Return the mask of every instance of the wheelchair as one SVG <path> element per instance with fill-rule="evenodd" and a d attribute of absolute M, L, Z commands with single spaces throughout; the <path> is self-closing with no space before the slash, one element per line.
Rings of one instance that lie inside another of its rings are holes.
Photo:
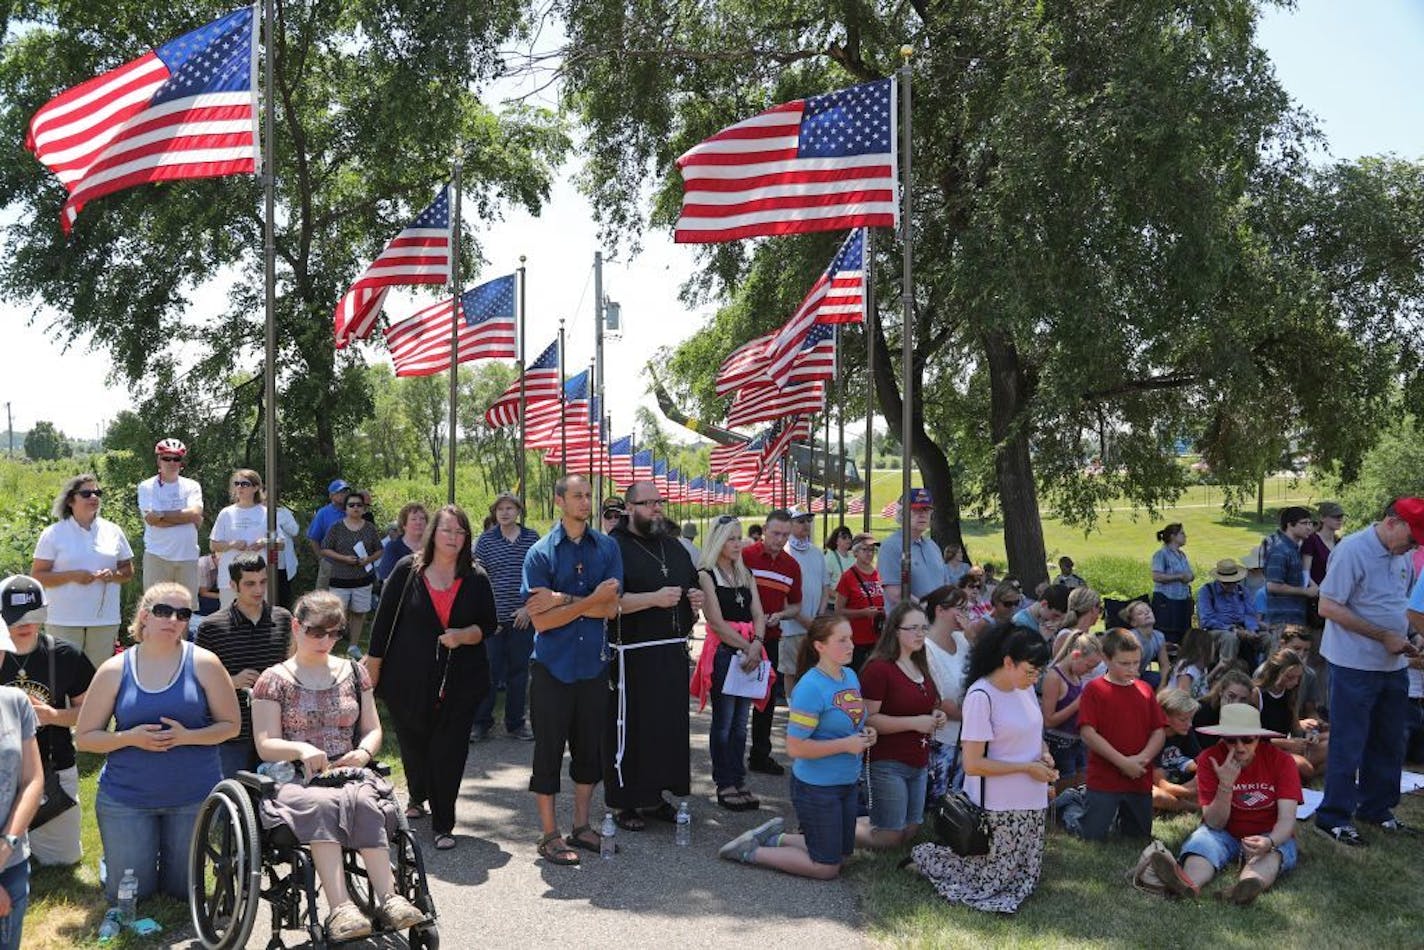
<path fill-rule="evenodd" d="M 255 924 L 260 899 L 269 902 L 273 932 L 267 950 L 284 948 L 280 933 L 285 929 L 306 929 L 312 948 L 323 950 L 329 946 L 317 901 L 317 879 L 310 853 L 285 826 L 264 830 L 257 815 L 258 802 L 276 795 L 277 783 L 267 776 L 240 770 L 234 778 L 221 781 L 200 805 L 189 854 L 189 906 L 195 931 L 204 950 L 230 950 L 245 947 Z M 411 950 L 438 950 L 439 940 L 436 911 L 429 890 L 421 853 L 403 812 L 398 808 L 398 826 L 390 842 L 392 866 L 396 889 L 427 916 L 407 933 Z M 375 902 L 372 887 L 356 852 L 343 852 L 344 876 L 352 900 L 369 916 Z M 371 770 L 388 778 L 390 766 L 373 762 Z M 372 937 L 385 932 L 374 923 Z"/>

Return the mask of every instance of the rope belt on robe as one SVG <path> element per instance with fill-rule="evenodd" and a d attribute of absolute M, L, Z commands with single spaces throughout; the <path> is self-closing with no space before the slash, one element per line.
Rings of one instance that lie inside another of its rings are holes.
<path fill-rule="evenodd" d="M 619 654 L 618 661 L 619 665 L 617 690 L 618 694 L 617 727 L 617 747 L 615 755 L 615 769 L 620 787 L 624 783 L 621 766 L 626 750 L 626 687 L 627 669 L 624 657 L 625 652 L 642 648 L 677 645 L 686 646 L 686 636 L 652 641 L 629 644 L 618 643 L 612 644 Z"/>

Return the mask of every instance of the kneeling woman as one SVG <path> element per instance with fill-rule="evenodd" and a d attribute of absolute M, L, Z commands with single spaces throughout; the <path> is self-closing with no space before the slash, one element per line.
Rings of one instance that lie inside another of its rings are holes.
<path fill-rule="evenodd" d="M 838 615 L 822 615 L 813 621 L 799 648 L 797 681 L 789 701 L 787 750 L 793 761 L 790 793 L 802 834 L 782 834 L 782 818 L 773 819 L 739 836 L 719 849 L 723 858 L 771 867 L 791 874 L 818 879 L 836 878 L 844 860 L 854 851 L 861 757 L 876 741 L 875 729 L 863 725 L 867 717 L 856 674 L 848 666 L 854 651 L 851 623 Z"/>
<path fill-rule="evenodd" d="M 343 784 L 321 785 L 290 782 L 280 785 L 275 798 L 262 801 L 260 816 L 264 827 L 288 826 L 298 841 L 309 846 L 318 878 L 331 910 L 325 925 L 331 942 L 352 940 L 370 934 L 372 926 L 348 895 L 342 868 L 342 848 L 359 850 L 376 898 L 375 916 L 387 930 L 408 928 L 423 920 L 423 913 L 396 892 L 389 855 L 389 834 L 397 825 L 397 805 L 391 784 L 366 769 L 381 746 L 382 734 L 367 673 L 355 661 L 330 656 L 333 644 L 345 635 L 342 600 L 326 591 L 303 595 L 293 610 L 294 656 L 262 673 L 253 689 L 252 714 L 255 745 L 260 758 L 269 762 L 300 760 L 308 781 L 337 769 L 350 769 Z"/>
<path fill-rule="evenodd" d="M 971 652 L 965 679 L 969 684 L 962 707 L 961 742 L 965 793 L 986 811 L 990 843 L 988 855 L 962 857 L 946 846 L 928 843 L 916 846 L 912 852 L 915 867 L 947 901 L 987 912 L 1013 913 L 1035 888 L 1042 869 L 1049 787 L 1058 779 L 1050 751 L 1043 740 L 1043 717 L 1033 687 L 1050 658 L 1048 645 L 1038 631 L 1003 622 L 981 633 Z"/>

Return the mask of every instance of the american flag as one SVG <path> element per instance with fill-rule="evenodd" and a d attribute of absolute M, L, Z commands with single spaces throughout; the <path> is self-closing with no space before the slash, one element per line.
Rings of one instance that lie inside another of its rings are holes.
<path fill-rule="evenodd" d="M 762 471 L 781 461 L 792 442 L 810 437 L 810 422 L 799 415 L 775 421 L 765 437 L 760 462 Z"/>
<path fill-rule="evenodd" d="M 822 323 L 812 325 L 803 340 L 799 353 L 787 369 L 786 384 L 791 385 L 834 379 L 837 365 L 836 338 L 836 327 Z"/>
<path fill-rule="evenodd" d="M 514 275 L 509 275 L 472 288 L 461 295 L 459 306 L 463 317 L 458 326 L 459 363 L 489 358 L 516 358 L 516 331 L 514 307 Z M 445 299 L 386 329 L 384 334 L 394 360 L 397 376 L 425 376 L 449 369 L 452 299 Z"/>
<path fill-rule="evenodd" d="M 625 489 L 633 480 L 633 449 L 632 434 L 612 441 L 608 449 L 611 467 L 611 476 L 621 489 Z"/>
<path fill-rule="evenodd" d="M 710 470 L 714 473 L 724 472 L 732 465 L 733 461 L 747 450 L 750 444 L 750 440 L 744 440 L 725 445 L 720 445 L 710 451 Z"/>
<path fill-rule="evenodd" d="M 898 517 L 900 509 L 900 504 L 899 500 L 892 500 L 883 507 L 880 513 L 881 517 L 888 520 L 894 520 Z"/>
<path fill-rule="evenodd" d="M 776 106 L 723 130 L 684 153 L 676 162 L 684 179 L 684 203 L 674 232 L 679 243 L 713 243 L 757 236 L 810 232 L 865 226 L 895 226 L 898 220 L 894 80 L 886 79 Z"/>
<path fill-rule="evenodd" d="M 769 422 L 789 415 L 821 413 L 825 406 L 825 385 L 818 381 L 779 388 L 769 382 L 739 390 L 728 412 L 727 426 L 737 428 L 745 427 L 761 422 Z"/>
<path fill-rule="evenodd" d="M 851 515 L 858 515 L 863 513 L 865 509 L 865 497 L 863 494 L 855 497 L 848 504 L 846 510 L 846 514 Z"/>
<path fill-rule="evenodd" d="M 367 338 L 374 327 L 389 289 L 393 286 L 443 284 L 449 280 L 451 272 L 451 220 L 448 185 L 440 191 L 433 203 L 418 215 L 411 224 L 390 241 L 381 253 L 356 280 L 339 302 L 335 311 L 335 341 L 338 349 L 354 341 Z"/>
<path fill-rule="evenodd" d="M 591 371 L 585 370 L 567 380 L 564 386 L 564 398 L 562 406 L 556 401 L 548 401 L 526 408 L 526 447 L 556 449 L 563 445 L 584 447 L 601 443 L 598 428 L 591 424 L 589 391 Z"/>
<path fill-rule="evenodd" d="M 653 478 L 654 469 L 651 450 L 643 450 L 635 453 L 633 460 L 634 477 L 638 480 L 648 480 Z"/>
<path fill-rule="evenodd" d="M 731 395 L 740 387 L 762 376 L 766 365 L 765 350 L 776 334 L 771 333 L 752 340 L 735 349 L 724 361 L 718 371 L 715 382 L 716 395 L 723 396 Z"/>
<path fill-rule="evenodd" d="M 557 405 L 560 391 L 559 349 L 557 339 L 524 371 L 526 406 L 551 401 Z M 516 379 L 485 413 L 486 424 L 495 428 L 518 424 L 520 416 L 520 384 Z"/>
<path fill-rule="evenodd" d="M 787 370 L 800 356 L 802 343 L 813 326 L 818 323 L 854 322 L 864 313 L 864 265 L 865 230 L 857 229 L 850 234 L 826 270 L 816 281 L 796 311 L 767 346 L 764 355 L 764 374 L 779 385 L 787 385 Z"/>
<path fill-rule="evenodd" d="M 253 173 L 258 166 L 256 65 L 257 31 L 253 7 L 245 7 L 183 35 L 130 62 L 61 93 L 38 110 L 29 125 L 25 146 L 58 177 L 69 193 L 61 212 L 62 229 L 68 235 L 81 208 L 94 199 L 144 183 Z"/>

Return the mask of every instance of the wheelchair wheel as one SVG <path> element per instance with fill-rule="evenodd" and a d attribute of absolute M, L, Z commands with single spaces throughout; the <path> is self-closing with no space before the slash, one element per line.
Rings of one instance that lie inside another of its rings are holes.
<path fill-rule="evenodd" d="M 199 940 L 206 950 L 231 950 L 245 946 L 253 928 L 260 895 L 262 861 L 258 820 L 250 794 L 243 786 L 231 779 L 218 784 L 201 805 L 194 829 L 189 858 L 189 901 L 191 917 Z"/>
<path fill-rule="evenodd" d="M 439 950 L 439 934 L 436 925 L 432 923 L 426 923 L 413 928 L 409 931 L 408 944 L 411 950 Z"/>

